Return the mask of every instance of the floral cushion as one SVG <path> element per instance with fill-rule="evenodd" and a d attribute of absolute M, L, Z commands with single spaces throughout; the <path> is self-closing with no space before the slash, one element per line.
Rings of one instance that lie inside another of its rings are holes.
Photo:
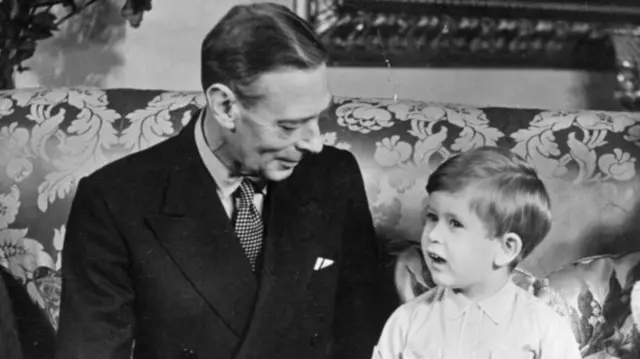
<path fill-rule="evenodd" d="M 537 278 L 525 270 L 517 268 L 513 277 L 515 283 L 555 309 L 557 313 L 566 318 L 572 327 L 584 358 L 640 358 L 640 318 L 636 318 L 640 303 L 640 251 L 628 254 L 615 256 L 610 255 L 585 258 L 550 274 L 545 278 Z M 423 258 L 417 245 L 404 244 L 396 244 L 394 252 L 398 257 L 395 266 L 395 285 L 402 302 L 413 299 L 434 286 L 431 280 Z"/>
<path fill-rule="evenodd" d="M 593 111 L 562 111 L 498 108 L 476 108 L 460 105 L 385 99 L 337 98 L 320 123 L 325 144 L 351 150 L 360 163 L 377 232 L 386 242 L 417 241 L 422 228 L 426 180 L 436 166 L 451 155 L 485 145 L 506 147 L 528 160 L 536 167 L 551 194 L 554 220 L 551 232 L 546 240 L 521 266 L 535 278 L 541 278 L 582 258 L 597 255 L 613 255 L 640 249 L 635 233 L 640 229 L 638 220 L 640 182 L 637 176 L 640 138 L 640 114 Z M 157 143 L 176 134 L 205 103 L 200 92 L 172 92 L 156 90 L 76 88 L 28 89 L 0 92 L 0 264 L 22 282 L 29 295 L 45 312 L 55 329 L 58 313 L 60 253 L 64 243 L 65 224 L 78 180 L 109 162 Z M 608 284 L 609 277 L 589 285 L 590 292 Z"/>
<path fill-rule="evenodd" d="M 640 358 L 640 331 L 637 323 L 632 315 L 632 308 L 640 304 L 640 297 L 636 295 L 632 298 L 632 291 L 635 285 L 640 282 L 640 251 L 615 255 L 607 255 L 584 258 L 548 275 L 551 287 L 563 296 L 578 316 L 575 325 L 578 339 L 584 358 Z"/>

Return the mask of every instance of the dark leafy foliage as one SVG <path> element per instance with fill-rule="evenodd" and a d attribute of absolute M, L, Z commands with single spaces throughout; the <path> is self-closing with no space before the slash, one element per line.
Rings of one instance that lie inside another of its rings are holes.
<path fill-rule="evenodd" d="M 38 41 L 44 40 L 54 36 L 59 29 L 61 24 L 70 18 L 79 14 L 84 10 L 99 1 L 110 1 L 108 0 L 0 0 L 0 90 L 14 88 L 13 74 L 17 71 L 21 72 L 29 69 L 22 64 L 34 55 Z M 145 11 L 151 10 L 151 0 L 127 0 L 121 11 L 122 16 L 127 19 L 132 27 L 139 27 Z M 61 7 L 66 11 L 55 11 Z"/>

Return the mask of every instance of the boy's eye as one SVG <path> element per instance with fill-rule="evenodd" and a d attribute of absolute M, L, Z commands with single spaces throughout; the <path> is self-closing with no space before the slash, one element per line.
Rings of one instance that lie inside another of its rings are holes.
<path fill-rule="evenodd" d="M 454 219 L 451 219 L 450 222 L 450 224 L 452 227 L 461 228 L 463 227 L 461 223 L 458 221 Z"/>
<path fill-rule="evenodd" d="M 438 218 L 435 214 L 431 213 L 427 213 L 426 217 L 427 221 L 432 222 L 437 222 Z"/>

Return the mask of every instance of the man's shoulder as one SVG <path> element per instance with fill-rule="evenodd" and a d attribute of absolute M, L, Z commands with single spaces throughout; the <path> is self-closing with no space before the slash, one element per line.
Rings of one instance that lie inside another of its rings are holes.
<path fill-rule="evenodd" d="M 347 150 L 341 149 L 331 146 L 325 146 L 320 153 L 307 156 L 301 163 L 301 167 L 306 171 L 314 171 L 343 173 L 346 171 L 352 171 L 356 169 L 358 165 L 358 163 L 353 153 Z"/>
<path fill-rule="evenodd" d="M 345 196 L 347 192 L 352 192 L 362 185 L 363 179 L 359 164 L 354 155 L 349 151 L 329 146 L 325 146 L 321 152 L 317 154 L 309 155 L 299 164 L 294 173 L 295 178 L 294 182 L 301 180 L 304 182 L 314 181 L 316 187 L 326 188 L 330 188 L 334 194 L 340 193 Z"/>
<path fill-rule="evenodd" d="M 103 188 L 136 187 L 136 183 L 142 183 L 147 182 L 151 179 L 158 178 L 160 173 L 166 172 L 170 165 L 167 161 L 166 155 L 168 149 L 171 145 L 171 138 L 142 150 L 137 152 L 131 153 L 110 162 L 85 177 L 84 181 Z"/>
<path fill-rule="evenodd" d="M 348 150 L 339 148 L 332 146 L 324 146 L 322 150 L 317 154 L 308 157 L 317 161 L 322 162 L 345 161 L 350 161 L 355 159 L 354 154 Z"/>

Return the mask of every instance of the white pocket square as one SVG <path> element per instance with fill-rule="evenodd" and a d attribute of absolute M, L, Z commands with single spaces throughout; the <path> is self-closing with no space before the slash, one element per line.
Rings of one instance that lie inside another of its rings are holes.
<path fill-rule="evenodd" d="M 326 268 L 332 265 L 334 262 L 333 260 L 326 258 L 318 257 L 315 263 L 314 268 L 315 271 Z"/>

